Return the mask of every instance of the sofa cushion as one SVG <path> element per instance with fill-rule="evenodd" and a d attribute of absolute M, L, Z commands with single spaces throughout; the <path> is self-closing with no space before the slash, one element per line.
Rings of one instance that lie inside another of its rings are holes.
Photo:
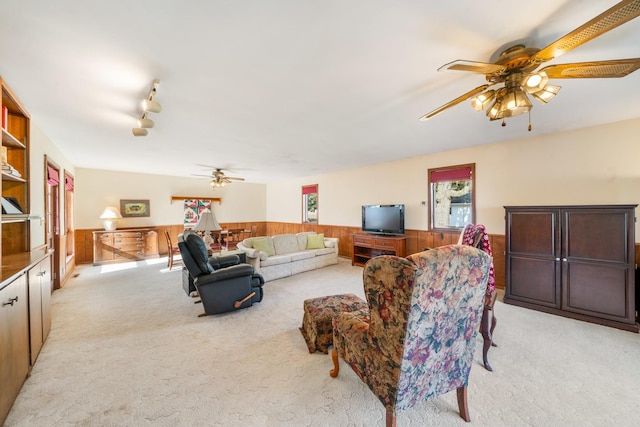
<path fill-rule="evenodd" d="M 260 238 L 256 239 L 253 239 L 251 243 L 252 243 L 253 248 L 265 253 L 268 257 L 273 256 L 276 254 L 272 240 L 273 239 L 267 238 Z M 261 258 L 262 260 L 262 255 Z"/>
<path fill-rule="evenodd" d="M 298 261 L 304 259 L 312 258 L 316 256 L 315 252 L 313 251 L 300 251 L 302 252 L 298 252 L 290 254 L 292 262 L 293 261 Z"/>
<path fill-rule="evenodd" d="M 264 267 L 282 264 L 289 263 L 292 261 L 291 255 L 275 255 L 269 257 L 265 260 L 261 260 L 260 267 Z"/>
<path fill-rule="evenodd" d="M 307 239 L 309 235 L 314 235 L 317 233 L 313 232 L 301 232 L 296 234 L 296 237 L 298 241 L 298 250 L 302 251 L 307 249 Z"/>
<path fill-rule="evenodd" d="M 292 234 L 280 234 L 272 237 L 273 244 L 275 251 L 275 255 L 281 255 L 288 254 L 299 251 L 298 242 L 296 235 Z"/>
<path fill-rule="evenodd" d="M 317 234 L 313 235 L 308 235 L 307 238 L 307 244 L 306 249 L 320 249 L 324 248 L 324 234 Z"/>
<path fill-rule="evenodd" d="M 316 249 L 311 252 L 315 255 L 313 256 L 320 256 L 329 254 L 333 254 L 335 253 L 335 249 L 333 248 L 324 248 L 320 249 Z"/>

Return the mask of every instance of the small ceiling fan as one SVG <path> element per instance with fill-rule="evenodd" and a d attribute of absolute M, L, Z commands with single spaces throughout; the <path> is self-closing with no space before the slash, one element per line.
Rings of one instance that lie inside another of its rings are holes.
<path fill-rule="evenodd" d="M 640 0 L 624 0 L 542 49 L 518 44 L 503 51 L 494 63 L 489 63 L 461 60 L 457 60 L 441 66 L 437 71 L 450 70 L 466 71 L 485 75 L 488 83 L 480 86 L 462 95 L 421 117 L 422 121 L 428 120 L 441 112 L 471 98 L 472 107 L 477 111 L 482 111 L 487 108 L 486 114 L 491 121 L 503 119 L 502 126 L 506 125 L 505 118 L 512 117 L 529 112 L 532 107 L 528 94 L 544 104 L 550 101 L 560 91 L 560 86 L 548 84 L 549 79 L 584 78 L 606 78 L 623 77 L 640 68 L 640 58 L 624 59 L 550 65 L 535 71 L 542 63 L 549 61 L 639 16 L 640 12 Z M 497 85 L 502 85 L 496 89 L 489 89 Z"/>
<path fill-rule="evenodd" d="M 222 169 L 223 168 L 214 168 L 210 175 L 194 174 L 191 175 L 205 177 L 212 179 L 209 183 L 214 189 L 219 187 L 223 187 L 227 184 L 233 181 L 244 181 L 244 178 L 236 177 L 232 177 L 226 176 Z"/>

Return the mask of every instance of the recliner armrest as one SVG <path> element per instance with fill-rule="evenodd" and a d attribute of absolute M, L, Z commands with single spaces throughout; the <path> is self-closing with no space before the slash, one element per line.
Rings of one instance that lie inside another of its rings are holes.
<path fill-rule="evenodd" d="M 227 255 L 223 256 L 215 256 L 209 257 L 208 262 L 214 270 L 219 270 L 217 269 L 225 268 L 236 265 L 240 264 L 240 259 L 238 255 Z"/>
<path fill-rule="evenodd" d="M 253 267 L 248 264 L 240 264 L 229 267 L 220 269 L 213 272 L 207 275 L 202 275 L 197 278 L 197 285 L 200 286 L 215 282 L 219 282 L 239 277 L 249 276 L 253 275 L 254 271 Z"/>

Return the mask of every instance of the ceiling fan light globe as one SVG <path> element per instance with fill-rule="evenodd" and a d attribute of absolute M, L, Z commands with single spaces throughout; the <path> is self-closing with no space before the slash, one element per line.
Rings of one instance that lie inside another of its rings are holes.
<path fill-rule="evenodd" d="M 526 76 L 523 78 L 522 85 L 525 91 L 530 94 L 541 90 L 546 86 L 549 80 L 548 75 L 543 71 Z"/>
<path fill-rule="evenodd" d="M 141 128 L 133 128 L 132 131 L 133 135 L 136 136 L 146 136 L 148 133 L 147 129 Z"/>
<path fill-rule="evenodd" d="M 556 85 L 546 85 L 543 89 L 536 92 L 532 93 L 532 96 L 540 102 L 545 104 L 555 97 L 559 91 L 561 87 Z"/>
<path fill-rule="evenodd" d="M 490 90 L 480 94 L 476 96 L 471 99 L 471 104 L 474 109 L 479 112 L 485 109 L 495 98 L 495 90 Z"/>

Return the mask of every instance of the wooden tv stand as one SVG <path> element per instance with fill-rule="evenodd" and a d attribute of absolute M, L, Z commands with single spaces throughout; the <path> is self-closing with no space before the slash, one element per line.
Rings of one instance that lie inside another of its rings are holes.
<path fill-rule="evenodd" d="M 406 256 L 406 236 L 388 236 L 368 234 L 352 234 L 353 245 L 352 250 L 352 265 L 363 266 L 370 259 L 382 255 L 394 255 L 402 257 Z"/>

